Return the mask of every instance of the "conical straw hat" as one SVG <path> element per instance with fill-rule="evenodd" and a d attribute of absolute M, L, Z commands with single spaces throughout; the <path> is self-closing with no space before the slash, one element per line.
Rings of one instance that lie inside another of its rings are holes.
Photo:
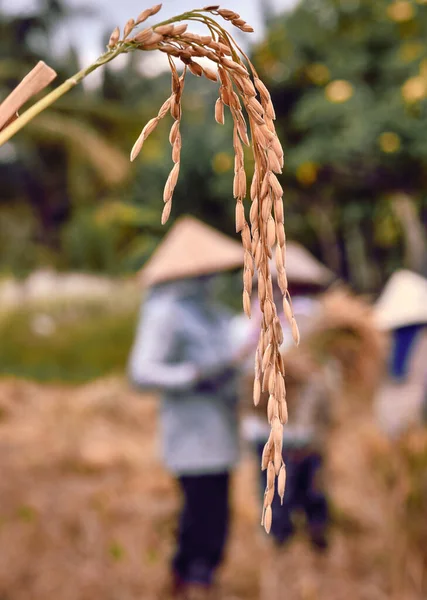
<path fill-rule="evenodd" d="M 309 284 L 323 286 L 329 284 L 334 277 L 334 274 L 299 243 L 290 241 L 286 246 L 286 272 L 289 283 Z"/>
<path fill-rule="evenodd" d="M 399 270 L 391 276 L 375 306 L 375 316 L 379 327 L 386 330 L 399 328 L 407 325 L 423 323 L 427 323 L 427 279 L 415 273 L 408 270 Z"/>
<path fill-rule="evenodd" d="M 328 285 L 334 278 L 334 274 L 299 243 L 291 241 L 286 243 L 286 273 L 289 284 L 310 285 L 323 287 Z M 273 252 L 273 258 L 270 264 L 271 273 L 274 280 L 277 275 L 277 271 Z"/>
<path fill-rule="evenodd" d="M 241 244 L 194 218 L 189 216 L 185 216 L 178 219 L 158 247 L 147 263 L 140 272 L 140 280 L 144 286 L 152 286 L 159 283 L 214 273 L 236 268 L 243 265 L 243 250 Z"/>

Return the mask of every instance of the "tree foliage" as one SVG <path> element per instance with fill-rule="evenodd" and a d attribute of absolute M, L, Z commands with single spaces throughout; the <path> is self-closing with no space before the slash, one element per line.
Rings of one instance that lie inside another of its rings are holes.
<path fill-rule="evenodd" d="M 288 157 L 285 184 L 288 190 L 288 234 L 302 239 L 318 250 L 322 258 L 361 289 L 376 289 L 393 269 L 400 265 L 408 227 L 400 221 L 396 205 L 402 199 L 415 205 L 421 220 L 427 217 L 426 191 L 427 133 L 427 6 L 422 2 L 375 0 L 303 0 L 294 12 L 271 24 L 266 40 L 255 51 L 256 64 L 273 89 L 279 128 L 284 139 Z"/>
<path fill-rule="evenodd" d="M 271 90 L 277 113 L 277 127 L 286 150 L 286 168 L 282 177 L 285 194 L 287 237 L 299 240 L 338 273 L 361 291 L 377 291 L 392 270 L 404 264 L 423 271 L 425 250 L 427 134 L 427 3 L 402 0 L 303 0 L 295 10 L 269 22 L 265 40 L 252 50 L 253 61 Z M 0 151 L 3 192 L 0 202 L 0 269 L 22 272 L 47 262 L 58 267 L 113 272 L 133 272 L 146 259 L 165 230 L 159 226 L 163 188 L 171 163 L 167 121 L 150 137 L 136 163 L 129 165 L 128 153 L 145 122 L 155 114 L 170 90 L 166 75 L 150 78 L 142 75 L 143 57 L 131 56 L 121 70 L 104 68 L 101 86 L 95 89 L 76 88 Z M 184 93 L 183 146 L 180 179 L 175 195 L 172 219 L 181 213 L 190 212 L 233 235 L 234 205 L 232 194 L 233 155 L 230 140 L 230 122 L 223 129 L 214 122 L 213 111 L 217 87 L 190 77 Z M 41 58 L 57 69 L 61 81 L 78 69 L 75 48 L 56 59 L 50 53 L 52 28 L 58 20 L 71 17 L 59 0 L 40 0 L 36 14 L 28 17 L 0 18 L 0 91 L 3 96 Z"/>

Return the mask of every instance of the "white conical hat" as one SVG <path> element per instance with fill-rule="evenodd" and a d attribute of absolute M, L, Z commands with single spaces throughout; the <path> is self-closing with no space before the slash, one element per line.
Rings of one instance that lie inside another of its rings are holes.
<path fill-rule="evenodd" d="M 233 269 L 243 265 L 243 249 L 241 244 L 191 216 L 185 216 L 178 219 L 157 248 L 152 256 L 140 272 L 140 279 L 144 286 L 151 286 L 159 283 L 214 273 Z"/>
<path fill-rule="evenodd" d="M 393 274 L 387 283 L 380 297 L 375 304 L 375 315 L 377 323 L 384 330 L 393 329 L 412 324 L 427 323 L 427 279 L 422 276 L 408 270 L 399 270 Z"/>

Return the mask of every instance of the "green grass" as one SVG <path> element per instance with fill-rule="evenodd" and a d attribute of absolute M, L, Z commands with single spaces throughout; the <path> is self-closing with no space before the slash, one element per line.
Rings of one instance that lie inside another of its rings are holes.
<path fill-rule="evenodd" d="M 99 302 L 67 304 L 54 304 L 50 306 L 19 308 L 0 316 L 0 375 L 9 375 L 43 381 L 83 382 L 112 373 L 124 373 L 135 330 L 138 310 L 137 302 L 132 306 L 117 308 L 111 300 L 107 305 Z"/>

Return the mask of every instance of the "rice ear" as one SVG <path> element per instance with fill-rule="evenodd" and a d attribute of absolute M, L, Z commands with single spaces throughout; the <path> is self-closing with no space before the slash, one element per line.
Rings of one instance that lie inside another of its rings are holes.
<path fill-rule="evenodd" d="M 279 351 L 283 341 L 283 332 L 274 298 L 270 262 L 274 252 L 277 271 L 277 281 L 283 296 L 283 310 L 290 325 L 295 343 L 299 344 L 299 331 L 291 307 L 286 273 L 283 189 L 277 177 L 281 173 L 284 162 L 284 153 L 274 126 L 275 113 L 270 94 L 244 54 L 239 55 L 239 50 L 228 33 L 222 33 L 221 24 L 209 30 L 207 35 L 199 35 L 187 30 L 187 24 L 170 19 L 168 23 L 144 29 L 129 41 L 134 43 L 133 48 L 144 50 L 158 48 L 168 56 L 171 72 L 172 94 L 163 104 L 155 118 L 148 122 L 132 149 L 131 160 L 136 158 L 146 138 L 169 112 L 174 120 L 169 136 L 174 164 L 165 184 L 162 223 L 166 222 L 171 213 L 172 199 L 180 168 L 181 144 L 180 124 L 182 113 L 181 101 L 186 73 L 190 71 L 197 76 L 202 76 L 216 83 L 219 79 L 219 96 L 215 104 L 215 121 L 224 125 L 226 105 L 230 111 L 233 122 L 234 172 L 233 195 L 236 200 L 235 211 L 236 232 L 240 232 L 244 254 L 243 291 L 243 309 L 247 316 L 251 315 L 251 297 L 255 267 L 258 273 L 257 288 L 262 315 L 260 337 L 256 355 L 253 399 L 255 406 L 260 402 L 261 392 L 268 389 L 267 416 L 272 429 L 262 457 L 262 469 L 268 469 L 268 483 L 262 521 L 267 532 L 271 529 L 272 515 L 271 504 L 277 475 L 279 494 L 282 500 L 286 476 L 282 458 L 283 424 L 288 421 L 283 358 Z M 236 12 L 214 5 L 201 9 L 211 13 L 210 19 L 218 15 L 244 32 L 252 32 L 252 28 Z M 250 187 L 251 206 L 247 223 L 243 202 L 247 192 L 244 145 L 251 149 L 254 163 L 254 173 Z M 136 22 L 129 21 L 125 28 L 126 36 L 138 24 L 157 13 L 161 4 L 141 12 Z M 202 66 L 193 59 L 204 56 L 217 64 L 218 72 Z M 175 62 L 176 57 L 184 64 L 183 74 L 179 76 Z"/>

